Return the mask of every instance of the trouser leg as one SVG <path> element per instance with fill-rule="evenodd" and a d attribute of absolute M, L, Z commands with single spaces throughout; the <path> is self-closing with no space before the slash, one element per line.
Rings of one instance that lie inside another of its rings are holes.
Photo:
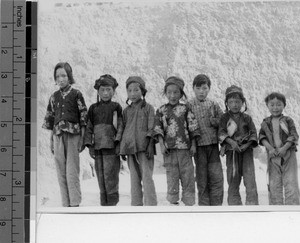
<path fill-rule="evenodd" d="M 135 155 L 128 155 L 128 166 L 130 171 L 131 189 L 131 205 L 134 206 L 142 206 L 143 204 L 143 196 L 141 180 L 142 180 L 141 175 L 140 169 L 138 164 L 135 158 Z"/>
<path fill-rule="evenodd" d="M 60 192 L 61 196 L 62 204 L 64 207 L 68 207 L 70 204 L 69 194 L 68 191 L 66 173 L 66 155 L 65 142 L 64 144 L 65 139 L 63 134 L 59 135 L 61 136 L 57 136 L 55 135 L 53 136 L 54 148 L 54 157 L 56 168 L 58 181 L 60 188 Z"/>
<path fill-rule="evenodd" d="M 79 180 L 80 172 L 80 166 L 79 159 L 78 144 L 80 137 L 80 135 L 76 135 L 68 133 L 67 134 L 67 151 L 66 170 L 66 174 L 68 189 L 70 201 L 70 206 L 76 206 L 80 204 L 81 202 L 81 197 L 80 178 Z"/>
<path fill-rule="evenodd" d="M 208 185 L 209 191 L 210 205 L 214 206 L 218 206 L 222 205 L 224 192 L 224 184 L 223 171 L 221 161 L 219 155 L 219 149 L 217 144 L 213 145 L 208 146 Z"/>
<path fill-rule="evenodd" d="M 258 198 L 257 187 L 255 177 L 255 169 L 253 157 L 253 151 L 252 149 L 248 149 L 241 154 L 242 158 L 242 171 L 244 183 L 246 190 L 246 205 L 258 205 Z"/>
<path fill-rule="evenodd" d="M 236 173 L 234 177 L 233 174 L 233 151 L 228 151 L 226 154 L 227 177 L 228 187 L 228 197 L 227 202 L 228 200 L 228 205 L 242 205 L 241 197 L 240 195 L 239 188 L 241 180 L 241 176 L 240 173 Z M 238 153 L 235 153 L 235 157 L 237 154 Z M 235 159 L 237 159 L 236 156 Z"/>
<path fill-rule="evenodd" d="M 198 194 L 198 205 L 210 205 L 210 202 L 208 188 L 208 173 L 207 175 L 208 169 L 207 165 L 208 163 L 208 159 L 205 147 L 203 146 L 198 146 L 197 149 L 196 156 L 194 157 L 195 163 L 196 179 Z"/>
<path fill-rule="evenodd" d="M 195 203 L 195 186 L 194 167 L 192 161 L 192 159 L 190 155 L 189 150 L 177 150 L 177 154 L 179 162 L 179 171 L 182 187 L 182 200 L 185 205 L 190 206 L 194 205 Z"/>
<path fill-rule="evenodd" d="M 179 199 L 179 178 L 180 180 L 179 173 L 179 167 L 177 157 L 175 151 L 171 151 L 167 156 L 164 156 L 164 164 L 166 169 L 167 185 L 167 200 L 171 203 L 177 203 Z"/>
<path fill-rule="evenodd" d="M 284 162 L 283 167 L 283 181 L 285 200 L 285 205 L 299 205 L 299 196 L 298 175 L 298 171 L 297 164 L 296 155 L 295 151 L 291 151 L 291 154 L 287 161 Z"/>
<path fill-rule="evenodd" d="M 141 152 L 137 154 L 137 156 L 139 161 L 139 165 L 141 173 L 142 182 L 144 190 L 144 204 L 147 206 L 156 206 L 157 204 L 157 199 L 154 181 L 153 179 L 154 159 L 155 158 L 149 159 L 147 158 L 145 152 Z"/>

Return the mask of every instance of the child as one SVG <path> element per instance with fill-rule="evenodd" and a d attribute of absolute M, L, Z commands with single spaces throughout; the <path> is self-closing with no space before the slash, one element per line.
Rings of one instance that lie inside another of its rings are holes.
<path fill-rule="evenodd" d="M 185 205 L 194 205 L 195 201 L 195 189 L 194 168 L 192 158 L 196 151 L 196 143 L 195 138 L 201 135 L 200 134 L 197 121 L 194 115 L 187 105 L 179 102 L 182 97 L 186 96 L 183 90 L 184 86 L 184 81 L 178 77 L 172 76 L 167 79 L 165 83 L 164 92 L 169 102 L 158 109 L 156 113 L 156 118 L 154 130 L 154 135 L 159 141 L 162 153 L 164 157 L 164 164 L 166 168 L 168 192 L 167 195 L 167 200 L 173 205 L 178 205 L 179 195 L 179 180 L 181 181 L 182 189 L 182 200 Z"/>
<path fill-rule="evenodd" d="M 226 154 L 227 180 L 229 185 L 228 192 L 228 205 L 242 205 L 239 189 L 242 176 L 243 178 L 244 184 L 246 188 L 246 205 L 258 205 L 258 199 L 257 188 L 255 178 L 255 172 L 253 156 L 253 148 L 257 146 L 257 134 L 255 126 L 250 116 L 241 111 L 243 104 L 246 104 L 246 100 L 244 96 L 241 88 L 233 85 L 226 89 L 225 95 L 226 95 L 225 103 L 226 109 L 226 113 L 221 116 L 219 127 L 219 136 L 221 147 L 221 155 Z M 247 110 L 247 106 L 245 105 L 245 111 Z"/>
<path fill-rule="evenodd" d="M 79 154 L 83 149 L 83 139 L 87 118 L 87 108 L 81 92 L 71 86 L 74 82 L 71 66 L 66 62 L 61 62 L 56 65 L 54 69 L 54 79 L 59 88 L 50 98 L 47 108 L 47 112 L 44 121 L 43 128 L 51 130 L 50 141 L 50 145 L 51 151 L 54 155 L 62 201 L 62 205 L 65 207 L 77 207 L 81 202 L 81 193 L 79 175 L 80 171 L 79 162 Z"/>
<path fill-rule="evenodd" d="M 268 154 L 269 195 L 269 205 L 299 205 L 299 194 L 296 153 L 296 146 L 298 142 L 298 136 L 294 122 L 291 118 L 282 114 L 283 111 L 286 105 L 286 100 L 285 96 L 279 93 L 273 92 L 264 99 L 271 114 L 271 116 L 264 119 L 261 125 L 259 136 L 259 142 L 266 147 Z"/>
<path fill-rule="evenodd" d="M 223 199 L 223 173 L 221 161 L 219 156 L 218 137 L 218 127 L 220 118 L 223 114 L 219 104 L 207 98 L 207 96 L 210 90 L 211 84 L 210 78 L 203 74 L 199 74 L 194 78 L 193 85 L 193 89 L 196 97 L 189 102 L 189 104 L 198 121 L 201 136 L 196 138 L 197 146 L 197 151 L 195 157 L 197 189 L 198 189 L 198 205 L 222 205 Z"/>
<path fill-rule="evenodd" d="M 119 103 L 111 101 L 118 84 L 115 78 L 110 75 L 105 74 L 95 81 L 94 87 L 97 91 L 97 102 L 91 105 L 88 111 L 88 124 L 84 139 L 84 143 L 89 149 L 91 157 L 95 159 L 95 168 L 97 176 L 99 188 L 100 188 L 100 202 L 102 206 L 115 206 L 119 201 L 119 194 L 118 190 L 119 182 L 120 160 L 119 155 L 119 141 L 121 140 L 122 132 L 122 109 Z"/>
<path fill-rule="evenodd" d="M 126 107 L 123 114 L 124 128 L 125 126 L 120 146 L 120 155 L 128 155 L 128 164 L 130 172 L 131 184 L 131 206 L 142 206 L 143 204 L 147 206 L 153 206 L 157 205 L 157 200 L 154 182 L 152 178 L 154 165 L 154 145 L 152 137 L 154 122 L 154 108 L 145 101 L 146 90 L 144 81 L 141 77 L 135 76 L 127 78 L 126 86 L 128 97 L 126 104 L 130 100 L 131 104 Z M 144 204 L 143 201 L 143 192 L 142 187 L 144 190 Z"/>

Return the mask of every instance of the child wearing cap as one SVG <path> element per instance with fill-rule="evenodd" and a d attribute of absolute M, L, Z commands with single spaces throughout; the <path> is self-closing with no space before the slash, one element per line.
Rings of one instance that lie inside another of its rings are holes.
<path fill-rule="evenodd" d="M 259 143 L 266 147 L 268 158 L 268 169 L 269 183 L 268 187 L 269 191 L 269 205 L 299 205 L 299 197 L 298 172 L 296 154 L 296 147 L 299 138 L 293 119 L 282 114 L 283 111 L 286 105 L 286 99 L 284 95 L 280 93 L 274 92 L 265 97 L 265 102 L 272 116 L 266 118 L 263 120 L 259 134 Z"/>
<path fill-rule="evenodd" d="M 123 158 L 127 156 L 128 166 L 130 171 L 131 187 L 131 206 L 153 206 L 157 205 L 157 198 L 153 179 L 154 159 L 155 148 L 152 136 L 154 124 L 154 107 L 145 101 L 145 96 L 147 92 L 145 85 L 145 81 L 139 76 L 130 76 L 126 82 L 126 86 L 128 98 L 126 102 L 129 105 L 124 109 L 123 116 L 124 131 L 120 145 L 120 153 Z M 130 104 L 127 102 L 131 101 Z"/>
<path fill-rule="evenodd" d="M 79 154 L 83 149 L 83 138 L 87 121 L 87 108 L 82 93 L 78 90 L 73 88 L 72 85 L 75 81 L 74 80 L 71 66 L 66 62 L 61 62 L 56 65 L 54 69 L 54 79 L 59 88 L 59 90 L 53 93 L 50 98 L 47 108 L 47 112 L 43 124 L 43 128 L 51 130 L 50 141 L 50 147 L 51 151 L 54 155 L 55 164 L 56 166 L 62 202 L 63 207 L 77 207 L 81 202 L 81 192 L 79 174 L 80 174 L 79 159 Z"/>
<path fill-rule="evenodd" d="M 120 167 L 119 148 L 119 144 L 122 134 L 122 108 L 120 104 L 111 100 L 118 85 L 116 79 L 110 75 L 105 74 L 95 81 L 94 87 L 97 91 L 97 102 L 91 105 L 88 111 L 88 123 L 84 139 L 84 143 L 89 149 L 91 157 L 95 159 L 95 168 L 97 176 L 99 188 L 100 188 L 100 202 L 102 206 L 115 206 L 119 201 L 119 175 Z"/>
<path fill-rule="evenodd" d="M 173 205 L 179 205 L 179 182 L 181 182 L 182 188 L 182 202 L 186 205 L 190 206 L 195 204 L 195 189 L 194 168 L 192 158 L 196 151 L 196 139 L 200 134 L 197 121 L 193 113 L 187 104 L 180 103 L 180 99 L 184 96 L 186 97 L 183 89 L 184 87 L 184 82 L 180 77 L 170 76 L 165 83 L 164 92 L 169 102 L 158 109 L 156 113 L 154 132 L 154 137 L 159 141 L 164 160 L 164 166 L 166 167 L 167 183 L 167 200 Z"/>
<path fill-rule="evenodd" d="M 226 113 L 221 116 L 218 134 L 221 146 L 221 155 L 226 154 L 226 158 L 228 189 L 228 205 L 242 205 L 242 203 L 239 188 L 242 176 L 246 189 L 246 205 L 258 205 L 258 199 L 257 188 L 255 178 L 255 172 L 253 154 L 253 148 L 258 145 L 256 129 L 251 117 L 248 114 L 244 113 L 247 109 L 246 101 L 241 88 L 233 85 L 227 88 L 225 93 L 226 97 L 225 99 Z M 245 109 L 242 113 L 241 109 L 245 103 Z"/>
<path fill-rule="evenodd" d="M 196 97 L 188 102 L 198 121 L 201 136 L 197 137 L 196 141 L 197 143 L 197 151 L 194 157 L 196 169 L 196 178 L 198 193 L 198 204 L 207 206 L 212 205 L 216 206 L 218 205 L 222 205 L 223 199 L 223 173 L 221 161 L 219 156 L 218 135 L 218 129 L 220 118 L 223 114 L 223 113 L 218 103 L 212 100 L 207 98 L 211 85 L 211 81 L 207 75 L 199 74 L 193 79 L 193 89 Z"/>

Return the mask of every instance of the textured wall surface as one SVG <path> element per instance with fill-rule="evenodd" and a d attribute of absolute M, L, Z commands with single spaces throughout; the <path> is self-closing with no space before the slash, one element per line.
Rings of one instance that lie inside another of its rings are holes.
<path fill-rule="evenodd" d="M 266 95 L 272 91 L 279 91 L 285 94 L 287 98 L 285 113 L 293 118 L 299 131 L 300 125 L 299 99 L 300 77 L 300 2 L 249 2 L 245 3 L 108 3 L 57 4 L 50 10 L 40 10 L 38 18 L 39 27 L 38 44 L 38 84 L 38 199 L 50 198 L 56 195 L 58 190 L 53 159 L 49 151 L 49 132 L 41 129 L 47 103 L 51 93 L 57 89 L 53 79 L 53 68 L 58 61 L 68 61 L 72 66 L 76 83 L 74 87 L 79 88 L 83 93 L 89 107 L 96 99 L 96 93 L 93 87 L 94 80 L 104 73 L 108 73 L 116 77 L 119 83 L 115 98 L 125 108 L 126 95 L 125 82 L 129 75 L 140 75 L 145 79 L 148 92 L 146 98 L 156 109 L 166 101 L 162 94 L 165 78 L 171 75 L 180 75 L 186 82 L 185 90 L 189 98 L 193 96 L 191 84 L 195 75 L 205 73 L 213 80 L 210 95 L 223 106 L 225 89 L 232 84 L 240 85 L 244 90 L 248 105 L 248 113 L 251 114 L 258 130 L 263 118 L 269 114 L 263 100 Z M 89 178 L 89 157 L 86 150 L 81 157 L 84 178 Z M 263 155 L 258 156 L 261 160 Z"/>

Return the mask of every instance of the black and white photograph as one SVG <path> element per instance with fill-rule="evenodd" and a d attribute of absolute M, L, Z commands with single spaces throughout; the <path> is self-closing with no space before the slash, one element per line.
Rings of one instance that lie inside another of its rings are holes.
<path fill-rule="evenodd" d="M 133 214 L 138 218 L 143 215 L 143 221 L 147 216 L 152 225 L 171 213 L 175 213 L 167 220 L 180 217 L 177 213 L 184 213 L 184 221 L 202 213 L 210 225 L 218 217 L 223 224 L 229 219 L 236 228 L 246 212 L 245 218 L 257 215 L 257 222 L 266 217 L 271 223 L 274 215 L 262 215 L 256 212 L 292 212 L 299 215 L 299 162 L 300 100 L 300 1 L 264 1 L 139 2 L 61 1 L 38 1 L 37 128 L 37 179 L 36 210 L 39 215 L 59 213 L 69 215 L 87 214 L 91 217 L 101 215 L 108 221 L 118 213 L 127 217 Z M 258 236 L 245 242 L 269 242 L 273 236 L 265 241 L 257 240 L 263 233 L 258 229 Z M 79 242 L 96 242 L 87 237 Z M 216 242 L 209 238 L 203 237 L 204 242 Z M 190 239 L 181 235 L 178 242 Z M 148 236 L 149 242 L 159 239 Z M 177 241 L 173 234 L 169 241 Z M 293 221 L 300 223 L 300 218 L 296 217 Z M 223 227 L 219 222 L 216 227 Z M 222 217 L 229 213 L 228 218 Z"/>

